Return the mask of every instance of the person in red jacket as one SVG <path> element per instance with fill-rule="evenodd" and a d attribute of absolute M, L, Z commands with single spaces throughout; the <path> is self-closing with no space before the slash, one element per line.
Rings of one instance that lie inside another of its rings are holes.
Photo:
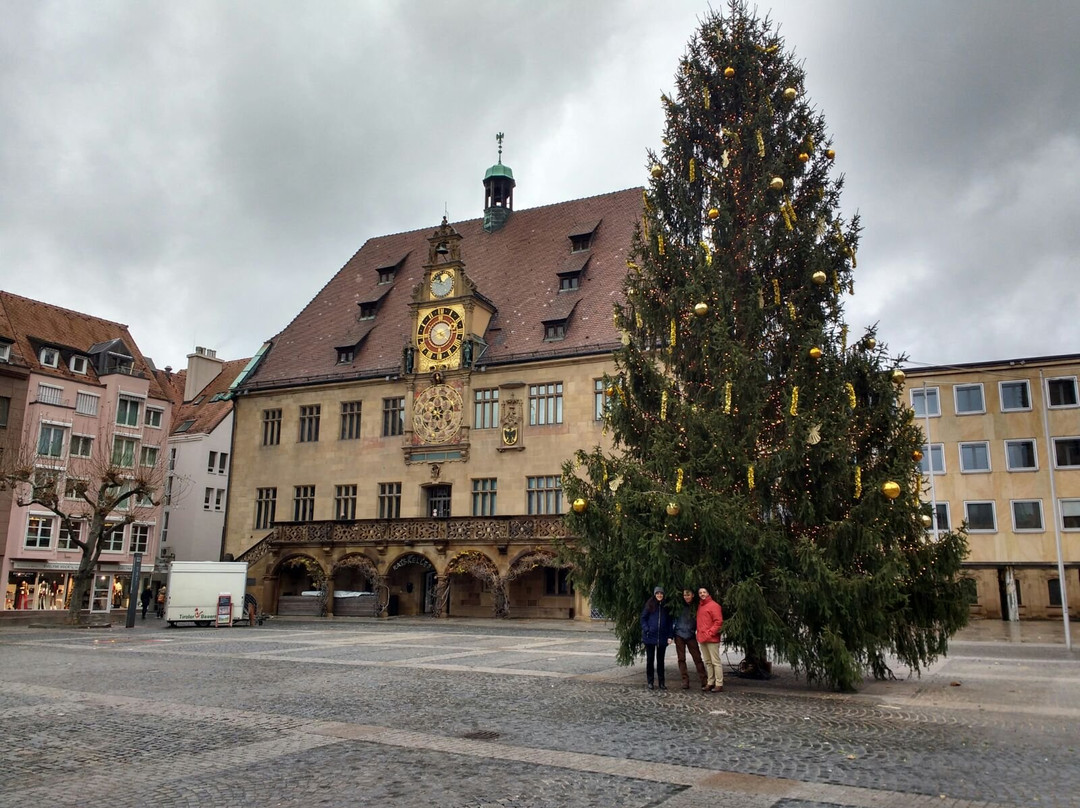
<path fill-rule="evenodd" d="M 720 657 L 720 638 L 723 619 L 722 609 L 719 603 L 712 599 L 709 592 L 704 586 L 698 589 L 699 605 L 697 612 L 697 625 L 696 638 L 698 642 L 707 674 L 707 683 L 702 690 L 709 692 L 723 692 L 723 672 Z"/>

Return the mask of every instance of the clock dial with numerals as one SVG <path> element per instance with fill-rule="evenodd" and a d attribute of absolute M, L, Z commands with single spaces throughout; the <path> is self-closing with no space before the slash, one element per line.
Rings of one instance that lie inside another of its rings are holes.
<path fill-rule="evenodd" d="M 462 344 L 464 327 L 462 315 L 457 309 L 450 307 L 438 307 L 427 312 L 419 321 L 416 338 L 417 347 L 423 356 L 432 361 L 441 361 L 448 360 L 456 354 Z"/>

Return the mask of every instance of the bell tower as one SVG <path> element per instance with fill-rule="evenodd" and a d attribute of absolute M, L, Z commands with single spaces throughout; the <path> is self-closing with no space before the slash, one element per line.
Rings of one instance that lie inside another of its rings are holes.
<path fill-rule="evenodd" d="M 502 164 L 501 158 L 504 135 L 501 131 L 495 136 L 498 143 L 498 162 L 486 171 L 483 183 L 485 190 L 485 201 L 483 225 L 484 230 L 490 233 L 501 229 L 511 216 L 513 207 L 513 190 L 516 185 L 511 168 Z"/>

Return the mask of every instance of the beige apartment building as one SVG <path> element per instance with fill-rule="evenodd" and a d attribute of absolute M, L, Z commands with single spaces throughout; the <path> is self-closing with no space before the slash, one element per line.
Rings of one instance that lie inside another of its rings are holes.
<path fill-rule="evenodd" d="M 603 443 L 603 379 L 619 341 L 611 306 L 621 293 L 632 232 L 641 212 L 641 188 L 520 211 L 513 210 L 514 175 L 500 160 L 484 176 L 484 214 L 481 218 L 370 239 L 280 334 L 266 343 L 234 386 L 235 420 L 225 536 L 225 555 L 250 562 L 254 593 L 268 613 L 370 614 L 384 606 L 390 613 L 589 618 L 586 593 L 575 592 L 556 555 L 567 509 L 561 490 L 561 465 L 579 448 Z"/>
<path fill-rule="evenodd" d="M 1080 612 L 1080 398 L 1078 394 L 1079 354 L 905 369 L 908 400 L 928 437 L 922 462 L 925 478 L 924 500 L 936 504 L 936 529 L 967 527 L 970 551 L 966 566 L 975 584 L 973 615 L 1005 619 L 1062 618 L 1063 589 L 1071 616 Z M 1059 549 L 1065 571 L 1064 588 L 1059 571 Z"/>

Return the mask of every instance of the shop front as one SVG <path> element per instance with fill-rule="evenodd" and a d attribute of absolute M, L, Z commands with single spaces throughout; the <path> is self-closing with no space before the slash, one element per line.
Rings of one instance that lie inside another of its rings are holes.
<path fill-rule="evenodd" d="M 78 562 L 58 562 L 13 560 L 5 589 L 4 609 L 22 611 L 36 610 L 47 611 L 69 609 Z M 95 573 L 92 585 L 81 606 L 93 613 L 102 613 L 126 607 L 131 597 L 137 598 L 142 587 L 149 586 L 154 570 L 152 566 L 141 570 L 139 587 L 131 593 L 131 564 L 101 564 Z"/>

